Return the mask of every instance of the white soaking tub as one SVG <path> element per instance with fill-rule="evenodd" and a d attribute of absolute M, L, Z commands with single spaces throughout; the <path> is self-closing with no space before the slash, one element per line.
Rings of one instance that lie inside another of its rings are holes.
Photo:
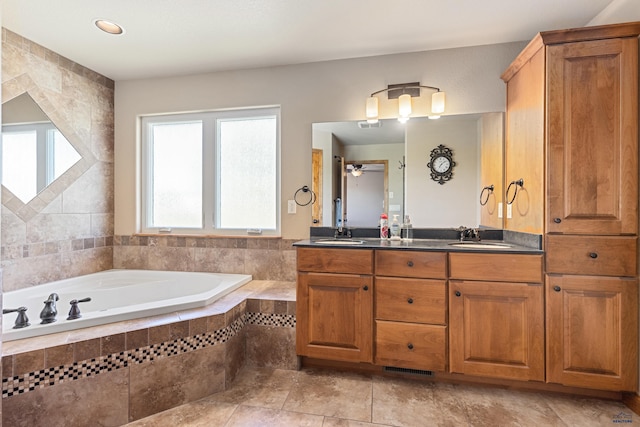
<path fill-rule="evenodd" d="M 13 309 L 24 306 L 28 309 L 26 313 L 31 325 L 25 328 L 13 329 L 17 313 L 3 314 L 3 342 L 120 321 L 168 313 L 175 311 L 205 306 L 238 288 L 252 280 L 251 275 L 210 273 L 142 270 L 108 270 L 102 272 L 66 279 L 15 291 L 3 293 L 3 309 Z M 44 302 L 52 292 L 58 294 L 59 298 L 56 304 L 58 313 L 55 322 L 47 324 L 40 324 L 40 313 L 44 306 Z M 67 321 L 71 300 L 79 300 L 90 297 L 92 301 L 79 303 L 82 318 Z"/>

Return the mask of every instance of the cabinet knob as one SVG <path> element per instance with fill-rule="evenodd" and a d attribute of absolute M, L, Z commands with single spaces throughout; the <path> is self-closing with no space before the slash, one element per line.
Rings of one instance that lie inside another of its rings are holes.
<path fill-rule="evenodd" d="M 414 302 L 412 298 L 408 298 L 407 302 L 409 303 L 407 304 L 413 304 L 413 302 Z"/>
<path fill-rule="evenodd" d="M 455 291 L 455 295 L 456 297 L 460 297 L 461 296 L 461 292 L 459 291 Z"/>
<path fill-rule="evenodd" d="M 554 218 L 553 221 L 558 224 L 562 222 L 561 218 Z"/>
<path fill-rule="evenodd" d="M 364 291 L 368 291 L 369 287 L 366 285 L 364 285 L 363 288 Z"/>
<path fill-rule="evenodd" d="M 413 261 L 408 261 L 407 264 L 408 267 L 413 267 L 414 265 Z"/>
<path fill-rule="evenodd" d="M 407 347 L 408 347 L 409 350 L 413 350 L 414 347 L 412 343 L 409 343 Z"/>
<path fill-rule="evenodd" d="M 560 292 L 561 291 L 561 287 L 556 285 L 556 286 L 553 287 L 553 290 L 557 292 Z"/>
<path fill-rule="evenodd" d="M 595 259 L 599 256 L 598 255 L 596 252 L 592 252 L 590 253 L 589 254 L 590 258 Z"/>

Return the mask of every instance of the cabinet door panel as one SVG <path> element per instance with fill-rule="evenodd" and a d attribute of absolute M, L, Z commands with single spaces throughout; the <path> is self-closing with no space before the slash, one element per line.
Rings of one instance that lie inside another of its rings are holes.
<path fill-rule="evenodd" d="M 296 346 L 298 355 L 334 360 L 372 362 L 373 310 L 373 281 L 371 276 L 313 273 L 299 273 L 297 289 L 297 335 Z"/>
<path fill-rule="evenodd" d="M 638 299 L 637 280 L 606 277 L 574 276 L 547 276 L 547 381 L 573 386 L 602 389 L 635 391 L 637 382 L 638 313 L 637 309 Z"/>
<path fill-rule="evenodd" d="M 450 313 L 449 325 L 450 335 L 450 360 L 451 372 L 496 377 L 529 380 L 544 380 L 544 339 L 543 308 L 543 288 L 540 284 L 475 282 L 451 280 L 449 289 Z"/>
<path fill-rule="evenodd" d="M 638 152 L 637 38 L 625 38 L 553 45 L 548 47 L 548 190 L 547 230 L 551 233 L 588 234 L 637 234 Z"/>

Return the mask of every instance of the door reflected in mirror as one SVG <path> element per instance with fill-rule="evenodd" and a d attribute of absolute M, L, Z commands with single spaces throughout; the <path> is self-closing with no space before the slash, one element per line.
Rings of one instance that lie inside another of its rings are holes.
<path fill-rule="evenodd" d="M 39 107 L 27 92 L 4 103 L 2 107 L 2 184 L 25 204 L 27 203 L 81 159 L 81 156 Z"/>
<path fill-rule="evenodd" d="M 400 220 L 409 215 L 415 228 L 455 228 L 461 225 L 469 227 L 485 226 L 502 229 L 503 184 L 503 112 L 444 116 L 440 119 L 413 118 L 404 125 L 393 119 L 379 121 L 379 127 L 372 127 L 365 122 L 346 122 L 314 123 L 312 129 L 313 167 L 313 189 L 319 197 L 312 211 L 314 226 L 336 227 L 340 206 L 344 203 L 346 227 L 377 227 L 381 212 L 387 213 L 390 219 L 397 214 Z M 441 184 L 431 178 L 428 166 L 431 151 L 442 144 L 452 150 L 455 166 L 451 180 Z M 374 165 L 385 164 L 386 182 L 375 185 L 363 182 L 367 174 L 374 175 Z M 480 203 L 481 191 L 490 185 L 495 190 L 485 195 L 484 206 Z M 361 166 L 361 175 L 354 177 L 353 170 Z M 344 201 L 341 200 L 343 177 L 345 182 Z M 341 166 L 340 157 L 345 159 L 345 168 Z"/>

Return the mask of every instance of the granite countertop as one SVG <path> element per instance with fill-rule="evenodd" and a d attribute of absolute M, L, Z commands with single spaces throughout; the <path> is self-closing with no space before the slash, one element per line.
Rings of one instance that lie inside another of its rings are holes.
<path fill-rule="evenodd" d="M 541 249 L 503 240 L 483 240 L 479 242 L 470 241 L 460 242 L 459 240 L 437 239 L 414 239 L 411 241 L 374 238 L 361 238 L 355 237 L 351 239 L 336 239 L 324 237 L 312 237 L 311 239 L 299 241 L 293 244 L 297 247 L 332 248 L 357 249 L 383 249 L 429 251 L 463 252 L 472 253 L 499 253 L 522 254 L 543 254 Z M 346 245 L 340 242 L 345 240 L 362 241 L 362 244 Z"/>

